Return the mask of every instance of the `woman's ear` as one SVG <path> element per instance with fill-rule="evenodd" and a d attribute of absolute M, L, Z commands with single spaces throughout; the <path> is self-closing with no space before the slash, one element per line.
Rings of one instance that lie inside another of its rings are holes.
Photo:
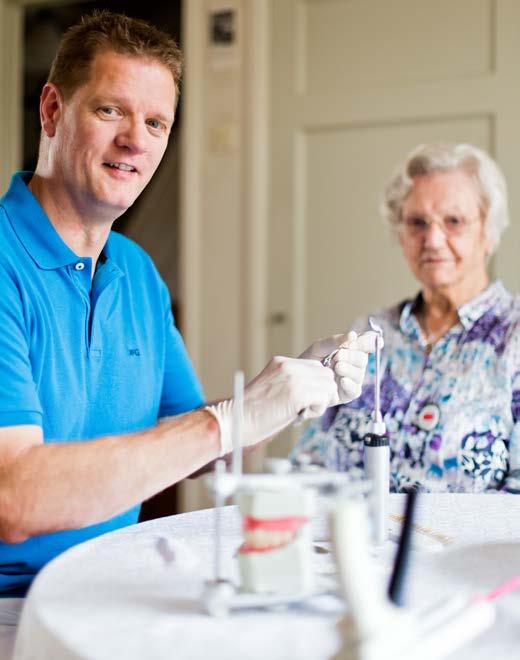
<path fill-rule="evenodd" d="M 495 250 L 497 246 L 498 240 L 494 237 L 489 235 L 488 228 L 484 220 L 482 227 L 483 236 L 484 244 L 484 253 L 487 261 L 489 260 Z"/>

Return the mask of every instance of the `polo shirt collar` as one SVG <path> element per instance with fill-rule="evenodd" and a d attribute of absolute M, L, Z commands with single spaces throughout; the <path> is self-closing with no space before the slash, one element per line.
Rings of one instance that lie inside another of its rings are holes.
<path fill-rule="evenodd" d="M 468 302 L 458 308 L 458 313 L 460 321 L 466 331 L 470 329 L 489 309 L 497 304 L 507 304 L 507 300 L 510 296 L 501 281 L 497 280 L 492 283 L 480 294 Z M 420 291 L 415 298 L 405 301 L 401 311 L 399 323 L 401 331 L 405 334 L 411 336 L 419 334 L 419 327 L 415 316 L 413 312 L 422 302 L 422 295 Z"/>
<path fill-rule="evenodd" d="M 5 207 L 13 228 L 19 239 L 31 257 L 40 268 L 47 270 L 57 269 L 79 261 L 77 256 L 64 242 L 52 224 L 39 202 L 29 189 L 28 184 L 32 177 L 32 172 L 19 172 L 13 175 L 9 189 L 1 200 L 1 204 Z"/>
<path fill-rule="evenodd" d="M 119 277 L 126 275 L 114 258 L 114 232 L 112 231 L 108 234 L 108 238 L 98 260 L 98 269 L 102 268 L 106 272 L 110 273 L 110 280 Z"/>

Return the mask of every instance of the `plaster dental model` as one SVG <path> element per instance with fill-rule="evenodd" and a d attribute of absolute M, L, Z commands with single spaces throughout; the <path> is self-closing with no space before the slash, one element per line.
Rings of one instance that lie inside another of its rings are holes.
<path fill-rule="evenodd" d="M 275 487 L 267 489 L 240 489 L 235 498 L 243 520 L 244 542 L 238 552 L 242 590 L 253 593 L 308 594 L 313 589 L 312 556 L 313 551 L 310 521 L 314 511 L 314 494 L 311 490 L 289 485 L 289 487 Z"/>
<path fill-rule="evenodd" d="M 233 424 L 234 451 L 231 469 L 227 471 L 225 461 L 216 461 L 214 472 L 204 480 L 215 501 L 215 542 L 214 579 L 206 583 L 202 601 L 207 612 L 215 616 L 225 616 L 232 610 L 251 607 L 268 607 L 300 601 L 307 597 L 337 588 L 327 580 L 322 580 L 319 585 L 314 583 L 312 569 L 312 556 L 313 550 L 310 521 L 314 511 L 314 503 L 317 492 L 337 493 L 345 491 L 356 496 L 367 493 L 369 486 L 364 480 L 352 479 L 349 474 L 317 469 L 313 466 L 303 465 L 301 470 L 295 470 L 287 459 L 271 459 L 268 463 L 269 473 L 243 474 L 241 470 L 242 460 L 239 432 L 241 413 L 240 406 L 235 406 Z M 227 499 L 234 495 L 243 518 L 244 541 L 238 554 L 242 584 L 236 585 L 222 576 L 221 509 Z M 239 374 L 235 379 L 235 401 L 242 401 L 243 378 Z"/>
<path fill-rule="evenodd" d="M 265 489 L 245 488 L 238 490 L 235 499 L 243 519 L 244 542 L 238 552 L 242 591 L 246 592 L 284 594 L 309 593 L 313 587 L 312 576 L 312 536 L 310 528 L 310 520 L 314 512 L 314 493 L 296 485 L 282 484 Z M 233 465 L 233 474 L 239 477 L 242 472 L 242 458 L 240 434 L 243 400 L 244 377 L 242 372 L 236 372 L 234 391 L 237 412 L 234 416 Z M 283 461 L 272 463 L 274 470 L 289 471 L 290 465 Z"/>
<path fill-rule="evenodd" d="M 276 473 L 235 474 L 233 470 L 227 471 L 224 461 L 217 461 L 214 473 L 206 478 L 206 484 L 215 498 L 215 578 L 207 583 L 203 595 L 203 604 L 207 612 L 214 616 L 225 616 L 232 610 L 248 608 L 270 607 L 295 603 L 320 593 L 337 591 L 337 583 L 324 575 L 313 580 L 312 565 L 313 546 L 310 525 L 316 493 L 324 492 L 328 495 L 344 492 L 355 497 L 368 494 L 369 484 L 363 480 L 352 481 L 348 474 L 312 470 L 300 472 L 291 470 L 291 463 L 282 458 L 268 466 L 276 469 Z M 222 576 L 221 507 L 227 498 L 234 494 L 243 518 L 244 540 L 238 552 L 241 582 L 238 586 Z"/>

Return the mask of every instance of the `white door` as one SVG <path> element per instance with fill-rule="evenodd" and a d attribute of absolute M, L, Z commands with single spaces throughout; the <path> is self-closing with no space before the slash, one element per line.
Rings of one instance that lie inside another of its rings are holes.
<path fill-rule="evenodd" d="M 505 170 L 511 193 L 512 218 L 519 205 L 520 171 L 516 161 L 520 148 L 520 2 L 513 0 L 312 0 L 272 0 L 271 206 L 269 238 L 268 343 L 270 353 L 298 354 L 311 340 L 347 329 L 355 317 L 413 294 L 418 288 L 379 217 L 378 206 L 383 187 L 397 163 L 416 144 L 433 141 L 470 142 L 491 152 Z M 520 227 L 512 225 L 491 268 L 515 291 L 520 281 Z M 285 455 L 295 434 L 289 434 L 271 445 L 270 453 Z"/>

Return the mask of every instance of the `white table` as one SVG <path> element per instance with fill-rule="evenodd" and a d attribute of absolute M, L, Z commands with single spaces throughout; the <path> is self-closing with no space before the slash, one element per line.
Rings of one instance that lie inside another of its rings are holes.
<path fill-rule="evenodd" d="M 197 658 L 255 660 L 327 660 L 339 646 L 335 625 L 339 612 L 337 602 L 332 597 L 319 601 L 324 610 L 301 607 L 276 612 L 252 611 L 235 614 L 224 620 L 215 620 L 203 613 L 199 600 L 204 580 L 212 577 L 213 513 L 207 510 L 157 520 L 120 530 L 71 549 L 50 563 L 38 576 L 27 598 L 19 628 L 14 660 L 120 660 L 192 660 Z M 411 602 L 417 604 L 461 588 L 473 590 L 486 589 L 520 572 L 520 496 L 486 495 L 421 495 L 416 521 L 455 538 L 451 550 L 440 553 L 415 552 L 409 584 Z M 499 621 L 490 632 L 457 655 L 458 660 L 518 657 L 520 646 L 520 593 L 506 596 L 499 605 Z M 234 506 L 223 510 L 227 577 L 237 579 L 236 562 L 232 555 L 241 542 L 239 516 Z M 178 557 L 168 565 L 156 549 L 159 537 L 174 538 Z M 400 512 L 404 503 L 403 496 L 395 495 L 391 497 L 391 511 Z M 464 546 L 482 543 L 496 543 L 478 551 Z M 316 523 L 316 533 L 321 537 L 325 532 L 324 519 Z M 327 554 L 320 561 L 330 561 Z"/>

